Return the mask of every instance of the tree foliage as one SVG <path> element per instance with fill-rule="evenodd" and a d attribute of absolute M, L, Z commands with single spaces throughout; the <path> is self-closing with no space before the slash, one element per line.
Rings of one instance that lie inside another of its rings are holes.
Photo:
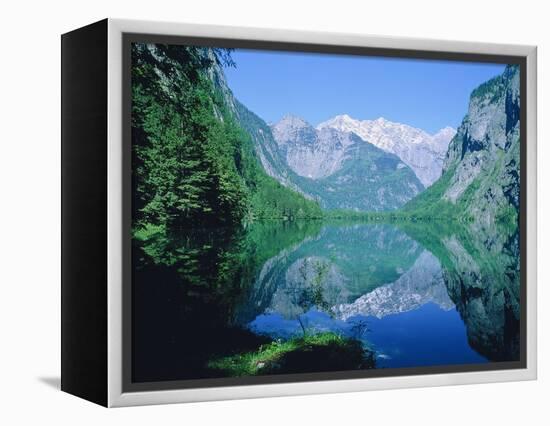
<path fill-rule="evenodd" d="M 320 210 L 317 204 L 286 188 L 265 174 L 258 161 L 249 135 L 243 131 L 231 113 L 213 76 L 215 67 L 235 65 L 228 50 L 151 44 L 133 44 L 132 49 L 132 119 L 133 181 L 134 198 L 133 203 L 134 226 L 138 228 L 150 224 L 163 226 L 168 230 L 196 227 L 231 226 L 257 218 L 275 218 L 320 217 Z"/>

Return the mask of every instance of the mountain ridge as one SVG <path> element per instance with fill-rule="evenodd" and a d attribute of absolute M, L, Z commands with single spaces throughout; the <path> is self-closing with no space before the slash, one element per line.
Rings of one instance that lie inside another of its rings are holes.
<path fill-rule="evenodd" d="M 270 126 L 274 138 L 278 146 L 279 154 L 296 175 L 293 180 L 302 191 L 320 202 L 325 209 L 344 209 L 360 211 L 385 211 L 397 209 L 422 191 L 424 187 L 412 170 L 395 155 L 387 152 L 363 140 L 353 132 L 342 132 L 329 127 L 317 129 L 302 118 L 294 115 L 286 115 L 282 120 Z"/>
<path fill-rule="evenodd" d="M 353 132 L 366 141 L 386 151 L 396 155 L 413 170 L 424 186 L 428 187 L 440 177 L 448 145 L 456 133 L 454 128 L 447 126 L 432 134 L 421 129 L 404 124 L 391 121 L 381 117 L 374 120 L 357 120 L 346 114 L 341 114 L 316 125 L 316 129 L 331 128 L 344 132 Z"/>

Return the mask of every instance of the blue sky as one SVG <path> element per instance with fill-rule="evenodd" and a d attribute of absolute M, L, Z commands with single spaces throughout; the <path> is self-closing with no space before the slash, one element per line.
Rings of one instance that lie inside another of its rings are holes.
<path fill-rule="evenodd" d="M 503 64 L 476 63 L 371 57 L 285 52 L 274 52 L 237 49 L 232 54 L 238 68 L 225 68 L 228 82 L 236 97 L 250 109 L 268 122 L 275 122 L 288 113 L 298 115 L 315 125 L 336 115 L 345 113 L 356 119 L 374 119 L 381 117 L 417 127 L 433 133 L 446 126 L 458 127 L 467 111 L 470 92 L 481 83 L 501 73 L 505 69 Z"/>

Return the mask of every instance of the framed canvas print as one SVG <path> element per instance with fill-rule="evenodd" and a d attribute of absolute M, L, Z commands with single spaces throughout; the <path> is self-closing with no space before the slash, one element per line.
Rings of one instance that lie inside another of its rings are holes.
<path fill-rule="evenodd" d="M 536 55 L 535 47 L 117 20 L 108 19 L 62 35 L 62 389 L 105 406 L 113 406 L 535 379 L 536 375 Z"/>

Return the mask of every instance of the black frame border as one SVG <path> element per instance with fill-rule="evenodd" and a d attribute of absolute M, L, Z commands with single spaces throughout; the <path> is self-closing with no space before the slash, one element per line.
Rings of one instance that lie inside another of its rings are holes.
<path fill-rule="evenodd" d="M 288 384 L 305 382 L 442 374 L 522 369 L 527 369 L 527 199 L 527 71 L 527 56 L 521 56 L 389 48 L 379 48 L 364 46 L 353 46 L 237 39 L 165 35 L 141 33 L 122 33 L 122 142 L 123 146 L 122 175 L 123 188 L 122 255 L 123 269 L 122 296 L 122 392 L 154 391 L 274 384 Z M 513 64 L 520 66 L 520 210 L 519 214 L 520 234 L 520 361 L 497 362 L 486 364 L 466 364 L 349 371 L 290 374 L 253 377 L 249 377 L 136 382 L 132 382 L 132 304 L 131 223 L 131 181 L 132 177 L 131 150 L 131 43 L 146 43 L 261 50 L 380 57 L 402 59 Z"/>
<path fill-rule="evenodd" d="M 104 19 L 62 35 L 60 40 L 61 54 L 61 145 L 61 298 L 61 390 L 104 406 L 108 406 L 108 259 L 107 202 L 108 180 L 107 174 L 108 152 L 108 20 Z"/>

